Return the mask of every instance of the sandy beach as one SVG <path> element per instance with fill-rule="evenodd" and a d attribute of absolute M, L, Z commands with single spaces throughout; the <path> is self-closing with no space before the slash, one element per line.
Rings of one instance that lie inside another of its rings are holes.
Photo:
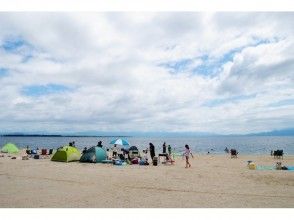
<path fill-rule="evenodd" d="M 269 156 L 240 156 L 236 159 L 232 159 L 227 155 L 197 155 L 191 161 L 193 166 L 189 169 L 184 169 L 185 162 L 181 157 L 177 158 L 175 165 L 143 166 L 134 165 L 122 166 L 73 162 L 67 163 L 53 162 L 48 159 L 42 159 L 38 160 L 32 159 L 25 161 L 19 159 L 13 160 L 7 157 L 0 158 L 0 208 L 9 207 L 13 208 L 24 207 L 95 207 L 99 208 L 106 207 L 141 207 L 145 208 L 154 207 L 196 207 L 252 207 L 267 207 L 294 208 L 294 172 L 277 170 L 248 170 L 247 165 L 247 160 L 252 160 L 258 165 L 274 165 L 277 160 Z M 284 165 L 294 166 L 294 156 L 285 156 L 282 161 Z"/>

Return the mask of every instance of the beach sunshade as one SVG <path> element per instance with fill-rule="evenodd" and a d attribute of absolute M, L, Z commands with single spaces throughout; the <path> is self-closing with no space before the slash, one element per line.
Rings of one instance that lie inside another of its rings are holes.
<path fill-rule="evenodd" d="M 81 156 L 80 161 L 81 162 L 86 162 L 99 163 L 103 163 L 101 162 L 107 159 L 107 155 L 105 150 L 103 148 L 95 146 L 90 148 Z"/>
<path fill-rule="evenodd" d="M 2 153 L 18 153 L 19 151 L 19 150 L 15 144 L 11 143 L 8 143 L 4 145 L 1 150 Z"/>
<path fill-rule="evenodd" d="M 63 146 L 65 147 L 58 148 L 51 159 L 51 161 L 56 161 L 65 162 L 76 161 L 80 160 L 81 154 L 79 150 L 75 147 L 69 146 Z"/>
<path fill-rule="evenodd" d="M 125 146 L 129 145 L 128 141 L 124 139 L 119 138 L 117 139 L 116 139 L 110 142 L 110 144 L 112 144 L 115 145 L 113 144 Z"/>

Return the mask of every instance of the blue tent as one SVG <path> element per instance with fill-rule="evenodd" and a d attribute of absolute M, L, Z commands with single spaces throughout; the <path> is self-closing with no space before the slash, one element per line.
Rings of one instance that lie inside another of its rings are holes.
<path fill-rule="evenodd" d="M 81 162 L 101 163 L 104 160 L 106 160 L 107 156 L 106 152 L 103 148 L 95 146 L 90 148 L 81 156 L 80 161 Z"/>

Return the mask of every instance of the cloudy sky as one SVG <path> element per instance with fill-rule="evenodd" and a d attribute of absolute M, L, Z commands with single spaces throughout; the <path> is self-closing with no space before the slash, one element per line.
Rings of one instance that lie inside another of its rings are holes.
<path fill-rule="evenodd" d="M 0 132 L 10 132 L 17 131 L 28 132 L 45 131 L 49 132 L 80 131 L 179 131 L 212 132 L 225 134 L 232 133 L 247 133 L 294 127 L 294 13 L 163 13 L 22 13 L 1 12 L 0 17 L 0 107 Z"/>

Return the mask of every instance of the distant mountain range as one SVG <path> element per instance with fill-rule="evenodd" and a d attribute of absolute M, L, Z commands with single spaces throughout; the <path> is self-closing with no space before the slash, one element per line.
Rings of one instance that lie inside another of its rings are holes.
<path fill-rule="evenodd" d="M 232 134 L 226 135 L 214 133 L 204 132 L 104 132 L 94 131 L 72 132 L 61 132 L 56 134 L 52 133 L 45 132 L 25 133 L 18 132 L 8 133 L 3 132 L 1 136 L 38 136 L 61 137 L 132 137 L 188 137 L 196 137 L 219 136 L 294 136 L 294 128 L 287 128 L 289 129 L 276 130 L 264 132 L 244 134 Z"/>
<path fill-rule="evenodd" d="M 289 129 L 276 130 L 265 132 L 256 133 L 248 134 L 246 135 L 253 136 L 294 136 L 294 128 L 287 128 Z"/>

